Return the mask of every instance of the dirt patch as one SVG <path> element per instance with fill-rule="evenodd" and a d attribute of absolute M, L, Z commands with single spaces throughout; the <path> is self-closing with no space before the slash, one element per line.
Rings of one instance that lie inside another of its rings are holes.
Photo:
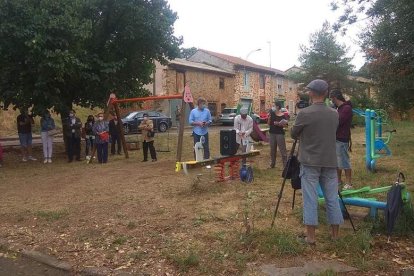
<path fill-rule="evenodd" d="M 214 171 L 203 169 L 193 171 L 188 176 L 174 172 L 174 152 L 159 153 L 158 162 L 141 163 L 142 151 L 131 151 L 129 160 L 119 156 L 111 157 L 107 165 L 92 164 L 88 165 L 84 162 L 67 163 L 61 149 L 57 148 L 54 163 L 45 165 L 40 162 L 21 163 L 17 151 L 6 152 L 4 167 L 0 170 L 0 201 L 1 213 L 0 238 L 8 242 L 11 249 L 22 249 L 37 250 L 71 263 L 78 272 L 86 267 L 103 267 L 113 271 L 123 271 L 153 275 L 236 275 L 245 272 L 254 275 L 262 263 L 277 262 L 282 267 L 302 265 L 303 259 L 338 259 L 320 245 L 315 252 L 310 247 L 287 255 L 268 251 L 259 244 L 261 238 L 251 241 L 245 232 L 260 233 L 269 228 L 281 181 L 281 168 L 268 170 L 268 146 L 260 146 L 264 154 L 254 158 L 255 182 L 249 185 L 238 181 L 215 183 Z M 275 228 L 293 234 L 301 232 L 302 227 L 298 209 L 301 204 L 300 194 L 297 198 L 295 211 L 291 210 L 292 190 L 287 186 L 283 196 Z M 329 228 L 321 225 L 317 234 L 323 243 Z M 191 150 L 187 149 L 183 159 L 191 159 Z M 391 259 L 387 267 L 393 269 L 398 268 Z M 412 259 L 402 258 L 406 265 L 412 264 Z M 405 240 L 407 248 L 414 248 L 412 242 Z M 191 144 L 191 137 L 187 136 L 184 144 Z M 212 144 L 217 144 L 217 136 L 212 136 Z M 41 156 L 39 148 L 35 148 L 35 155 Z M 219 152 L 218 147 L 213 145 L 212 152 Z M 352 233 L 348 228 L 344 233 Z M 197 179 L 197 173 L 203 174 Z"/>

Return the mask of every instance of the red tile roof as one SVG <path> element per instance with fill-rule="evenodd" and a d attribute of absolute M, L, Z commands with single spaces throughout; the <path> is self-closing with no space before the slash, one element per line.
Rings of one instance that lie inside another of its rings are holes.
<path fill-rule="evenodd" d="M 218 58 L 222 59 L 239 66 L 252 68 L 264 71 L 270 71 L 276 74 L 285 76 L 285 73 L 283 71 L 276 69 L 264 66 L 258 65 L 240 58 L 220 53 L 218 53 L 202 49 L 199 49 L 199 50 L 209 54 Z"/>

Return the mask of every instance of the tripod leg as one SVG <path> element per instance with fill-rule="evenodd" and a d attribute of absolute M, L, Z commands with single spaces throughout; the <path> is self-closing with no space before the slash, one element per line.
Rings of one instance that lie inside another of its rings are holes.
<path fill-rule="evenodd" d="M 341 201 L 344 207 L 344 209 L 349 219 L 352 226 L 354 232 L 356 232 L 356 228 L 355 228 L 351 217 L 344 202 L 341 194 L 339 190 L 338 189 L 338 194 Z"/>
<path fill-rule="evenodd" d="M 282 196 L 284 187 L 285 186 L 287 174 L 284 175 L 281 189 L 278 195 L 278 199 L 277 203 L 273 216 L 271 226 L 272 229 L 273 227 L 277 213 Z M 286 165 L 286 170 L 287 172 L 290 166 L 291 160 L 291 159 L 294 153 L 297 141 L 298 140 L 295 140 L 290 151 L 290 153 L 288 161 Z"/>
<path fill-rule="evenodd" d="M 286 178 L 284 178 L 282 184 L 281 189 L 278 195 L 278 199 L 277 203 L 273 216 L 271 226 L 272 229 L 273 227 L 277 213 L 279 206 L 282 196 L 284 187 L 285 186 Z"/>

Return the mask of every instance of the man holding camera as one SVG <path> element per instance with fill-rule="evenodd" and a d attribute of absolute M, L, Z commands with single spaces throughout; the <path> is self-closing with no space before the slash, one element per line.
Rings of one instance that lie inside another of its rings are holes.
<path fill-rule="evenodd" d="M 211 114 L 209 110 L 206 105 L 206 100 L 201 97 L 197 101 L 197 107 L 192 110 L 189 117 L 189 124 L 193 126 L 193 131 L 194 145 L 199 142 L 201 137 L 204 136 L 204 142 L 203 146 L 204 150 L 204 159 L 209 159 L 210 157 L 209 145 L 208 132 L 208 126 L 212 123 Z"/>
<path fill-rule="evenodd" d="M 343 219 L 338 199 L 337 163 L 336 152 L 336 132 L 338 124 L 338 113 L 330 107 L 326 106 L 325 101 L 328 91 L 328 83 L 319 79 L 315 79 L 306 86 L 308 90 L 312 105 L 301 110 L 298 114 L 291 132 L 292 138 L 300 141 L 298 158 L 301 164 L 301 171 L 300 169 L 303 199 L 303 220 L 306 227 L 306 236 L 305 241 L 309 244 L 315 244 L 315 230 L 318 223 L 318 197 L 317 188 L 320 183 L 325 198 L 328 222 L 331 226 L 331 231 L 332 239 L 337 239 L 339 232 L 339 225 L 343 223 Z"/>

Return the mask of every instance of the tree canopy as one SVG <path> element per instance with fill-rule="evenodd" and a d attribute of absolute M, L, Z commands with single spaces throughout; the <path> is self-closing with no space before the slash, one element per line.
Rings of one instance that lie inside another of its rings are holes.
<path fill-rule="evenodd" d="M 353 66 L 350 62 L 351 58 L 346 57 L 346 47 L 338 43 L 332 30 L 331 29 L 329 24 L 325 23 L 322 28 L 322 29 L 310 35 L 309 46 L 301 45 L 300 49 L 301 53 L 298 60 L 301 62 L 301 70 L 290 74 L 290 77 L 299 83 L 308 83 L 312 80 L 318 78 L 324 79 L 331 84 L 331 88 L 340 88 L 348 85 L 349 81 L 347 77 L 352 72 Z"/>
<path fill-rule="evenodd" d="M 367 0 L 353 1 L 345 0 L 340 3 L 333 3 L 333 9 L 343 8 L 343 14 L 334 26 L 336 30 L 346 30 L 347 26 L 359 20 L 363 19 L 367 20 L 368 28 L 361 32 L 362 43 L 362 47 L 366 55 L 367 61 L 367 70 L 379 86 L 378 99 L 382 106 L 392 108 L 399 111 L 401 116 L 414 106 L 414 1 L 410 0 Z"/>
<path fill-rule="evenodd" d="M 146 93 L 142 86 L 150 82 L 155 60 L 165 63 L 167 59 L 177 58 L 182 40 L 173 35 L 173 25 L 177 17 L 165 0 L 126 0 L 122 1 L 108 0 L 0 0 L 0 99 L 6 108 L 10 105 L 21 107 L 34 106 L 34 111 L 38 113 L 47 108 L 53 108 L 58 112 L 66 112 L 74 103 L 85 107 L 104 106 L 111 90 L 121 97 L 138 96 Z"/>
<path fill-rule="evenodd" d="M 196 53 L 198 49 L 196 47 L 186 48 L 182 47 L 184 48 L 180 48 L 180 57 L 186 59 L 187 59 Z"/>

